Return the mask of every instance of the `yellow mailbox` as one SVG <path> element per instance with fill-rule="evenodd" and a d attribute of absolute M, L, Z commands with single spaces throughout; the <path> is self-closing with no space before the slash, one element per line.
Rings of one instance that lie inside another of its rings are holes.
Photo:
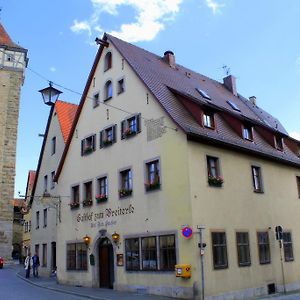
<path fill-rule="evenodd" d="M 176 278 L 177 277 L 186 278 L 190 278 L 191 276 L 191 265 L 189 264 L 179 264 L 175 265 Z"/>

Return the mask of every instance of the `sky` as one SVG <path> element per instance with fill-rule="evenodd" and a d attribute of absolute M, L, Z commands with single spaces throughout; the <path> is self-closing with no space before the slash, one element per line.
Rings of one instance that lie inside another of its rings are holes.
<path fill-rule="evenodd" d="M 279 119 L 291 136 L 300 140 L 300 40 L 299 36 L 300 20 L 300 1 L 296 0 L 138 0 L 25 0 L 0 0 L 1 22 L 14 42 L 28 49 L 29 64 L 25 74 L 25 80 L 21 93 L 17 149 L 15 196 L 25 194 L 28 170 L 36 170 L 42 141 L 38 134 L 44 133 L 49 112 L 49 106 L 44 105 L 39 90 L 48 86 L 49 81 L 53 81 L 55 87 L 64 92 L 59 99 L 78 104 L 98 48 L 94 41 L 96 37 L 102 38 L 103 32 L 107 32 L 156 54 L 161 55 L 167 50 L 175 52 L 176 62 L 202 74 L 221 82 L 226 75 L 223 66 L 227 66 L 237 79 L 237 91 L 245 97 L 256 96 L 258 105 Z"/>

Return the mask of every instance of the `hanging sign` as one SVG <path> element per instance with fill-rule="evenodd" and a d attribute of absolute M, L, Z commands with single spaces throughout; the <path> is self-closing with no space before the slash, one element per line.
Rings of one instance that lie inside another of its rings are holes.
<path fill-rule="evenodd" d="M 181 231 L 183 236 L 186 238 L 191 238 L 193 234 L 193 232 L 192 228 L 191 228 L 187 226 L 186 226 L 184 227 L 183 227 Z"/>

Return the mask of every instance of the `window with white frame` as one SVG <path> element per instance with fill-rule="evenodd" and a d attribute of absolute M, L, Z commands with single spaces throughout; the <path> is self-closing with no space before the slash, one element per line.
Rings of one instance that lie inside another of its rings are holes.
<path fill-rule="evenodd" d="M 244 125 L 243 128 L 243 138 L 250 141 L 253 141 L 252 126 L 250 125 Z"/>
<path fill-rule="evenodd" d="M 214 116 L 213 112 L 209 112 L 207 111 L 203 113 L 203 124 L 205 127 L 213 129 L 215 127 L 214 120 Z"/>
<path fill-rule="evenodd" d="M 257 192 L 262 193 L 263 191 L 262 181 L 261 168 L 257 166 L 253 166 L 251 167 L 252 171 L 252 177 L 254 192 Z"/>

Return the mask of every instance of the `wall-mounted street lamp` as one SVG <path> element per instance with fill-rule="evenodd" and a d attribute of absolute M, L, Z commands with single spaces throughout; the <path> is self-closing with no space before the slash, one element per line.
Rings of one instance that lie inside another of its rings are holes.
<path fill-rule="evenodd" d="M 120 235 L 118 233 L 114 232 L 112 235 L 112 240 L 117 244 L 118 243 L 120 239 Z"/>
<path fill-rule="evenodd" d="M 91 237 L 86 234 L 83 238 L 83 240 L 86 246 L 90 246 L 89 245 L 91 241 Z"/>
<path fill-rule="evenodd" d="M 57 100 L 59 96 L 62 92 L 61 91 L 57 89 L 52 86 L 53 85 L 51 81 L 49 83 L 49 87 L 40 90 L 38 91 L 42 94 L 43 100 L 45 104 L 50 106 L 54 105 Z"/>

